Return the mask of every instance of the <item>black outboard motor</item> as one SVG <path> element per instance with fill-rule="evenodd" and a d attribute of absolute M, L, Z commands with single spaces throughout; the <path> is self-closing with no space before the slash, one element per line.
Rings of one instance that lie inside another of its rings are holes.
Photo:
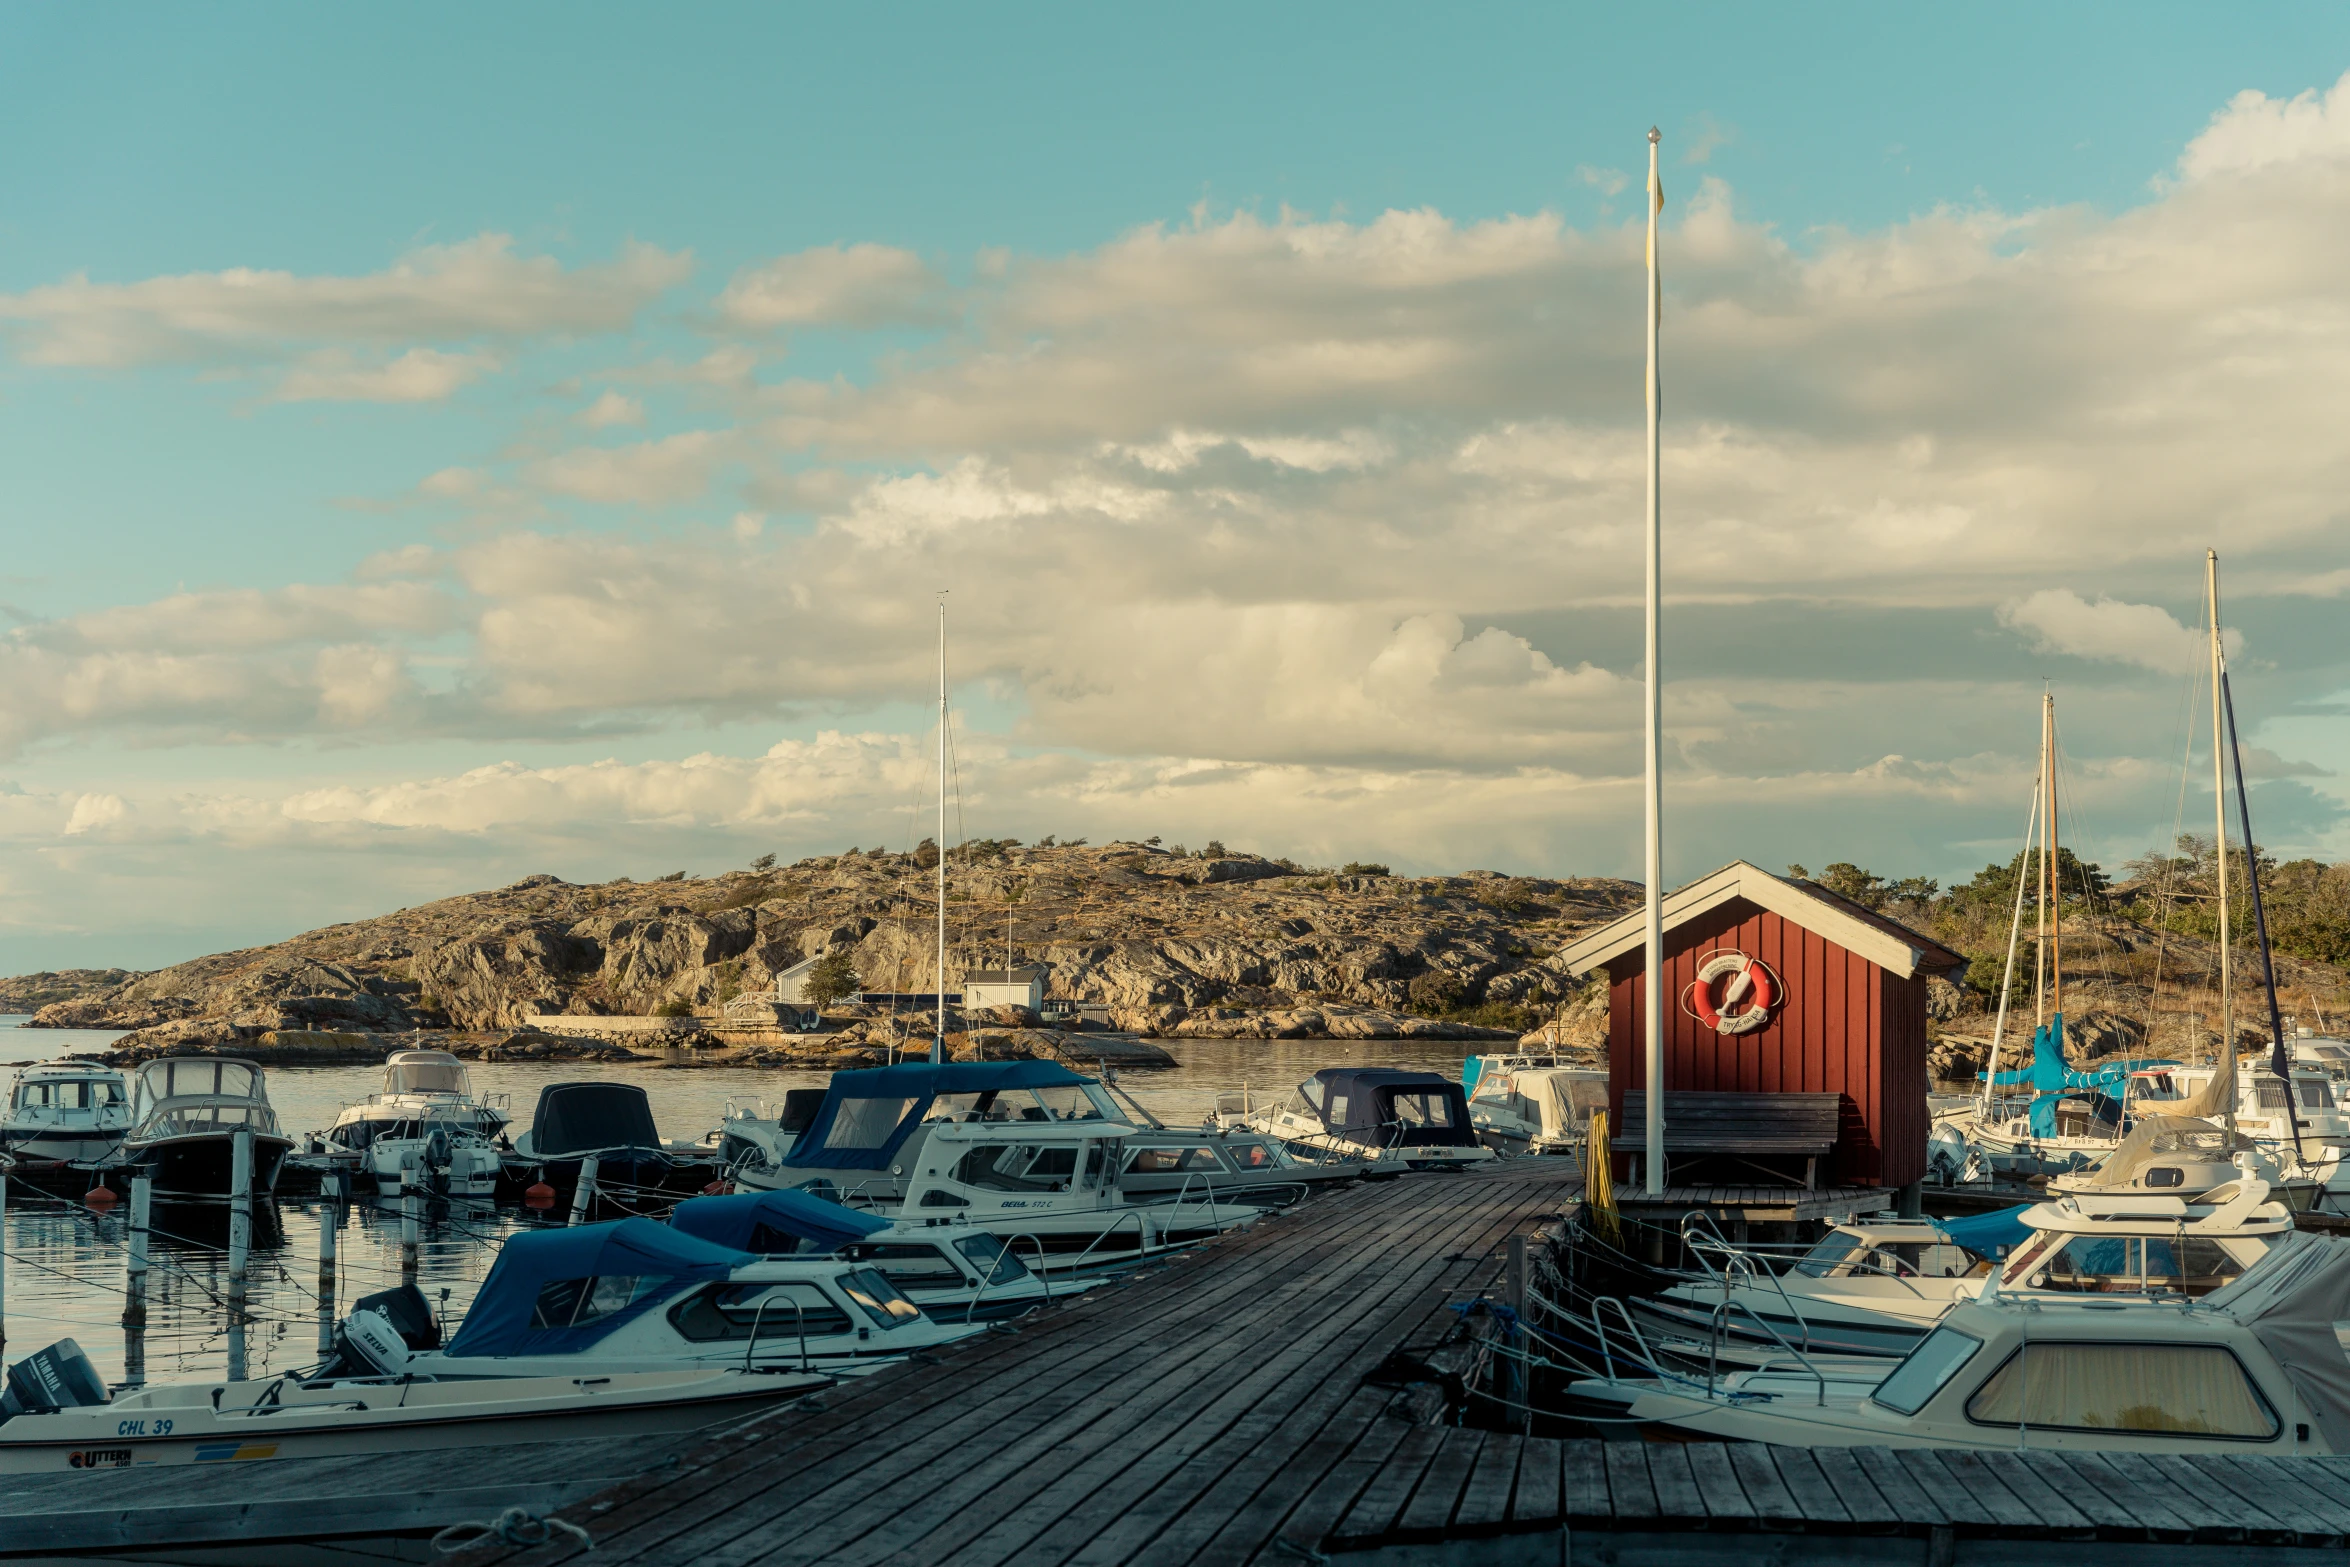
<path fill-rule="evenodd" d="M 336 1330 L 332 1356 L 311 1375 L 314 1380 L 406 1375 L 408 1359 L 416 1352 L 441 1347 L 441 1333 L 425 1297 L 413 1284 L 404 1285 L 361 1298 Z"/>
<path fill-rule="evenodd" d="M 427 1299 L 414 1284 L 404 1284 L 396 1288 L 361 1297 L 354 1303 L 353 1312 L 375 1310 L 387 1317 L 410 1351 L 438 1350 L 442 1342 L 440 1329 Z"/>
<path fill-rule="evenodd" d="M 106 1383 L 74 1339 L 68 1337 L 15 1363 L 7 1369 L 5 1394 L 0 1394 L 0 1421 L 24 1414 L 107 1404 L 111 1398 Z"/>

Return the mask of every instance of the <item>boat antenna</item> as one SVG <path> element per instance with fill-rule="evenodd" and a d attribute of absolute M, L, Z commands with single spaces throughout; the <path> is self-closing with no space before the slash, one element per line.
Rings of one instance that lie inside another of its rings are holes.
<path fill-rule="evenodd" d="M 2236 1133 L 2237 1069 L 2231 978 L 2231 945 L 2222 698 L 2224 667 L 2216 550 L 2207 548 L 2207 594 L 2209 622 L 2216 821 L 2215 840 L 2222 1048 L 2215 1067 L 2226 1075 L 2224 1123 L 2232 1158 Z"/>
<path fill-rule="evenodd" d="M 1662 1196 L 1665 1181 L 1664 1122 L 1661 786 L 1662 725 L 1660 651 L 1661 586 L 1661 395 L 1659 353 L 1661 306 L 1658 220 L 1663 201 L 1658 166 L 1659 130 L 1648 131 L 1646 380 L 1645 393 L 1647 430 L 1645 576 L 1645 965 L 1644 1039 L 1645 1107 L 1645 1184 L 1649 1196 Z"/>
<path fill-rule="evenodd" d="M 2232 704 L 2232 692 L 2223 663 L 2220 689 L 2227 722 L 2250 885 L 2274 1043 L 2269 1067 L 2284 1088 L 2288 1121 L 2293 1134 L 2297 1162 L 2302 1158 L 2300 1107 L 2294 1101 L 2290 1054 L 2283 1026 L 2273 958 L 2265 923 L 2264 905 L 2258 881 L 2257 856 L 2242 773 L 2239 736 Z"/>
<path fill-rule="evenodd" d="M 949 720 L 946 660 L 946 596 L 950 590 L 942 589 L 937 593 L 939 717 L 937 823 L 935 842 L 937 923 L 936 1026 L 930 1060 L 935 1064 L 946 1062 L 947 920 L 945 842 L 946 838 L 947 725 Z"/>

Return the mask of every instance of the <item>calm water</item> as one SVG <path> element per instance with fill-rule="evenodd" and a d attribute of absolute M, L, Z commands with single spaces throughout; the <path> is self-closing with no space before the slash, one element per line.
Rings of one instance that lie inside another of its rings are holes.
<path fill-rule="evenodd" d="M 226 1287 L 225 1214 L 198 1209 L 157 1209 L 144 1333 L 123 1327 L 127 1214 L 98 1216 L 77 1203 L 46 1199 L 20 1185 L 9 1191 L 3 1305 L 8 1359 L 71 1335 L 111 1381 L 122 1382 L 137 1359 L 150 1382 L 218 1377 L 228 1362 L 232 1342 L 219 1299 Z M 317 1258 L 322 1224 L 337 1224 L 338 1278 L 334 1307 L 399 1283 L 399 1214 L 365 1202 L 344 1206 L 289 1199 L 257 1216 L 243 1348 L 250 1375 L 269 1374 L 315 1362 L 328 1312 L 317 1288 Z M 1396 1065 L 1457 1075 L 1467 1048 L 1458 1044 L 1357 1041 L 1177 1041 L 1167 1047 L 1181 1059 L 1177 1068 L 1123 1071 L 1119 1084 L 1169 1125 L 1198 1124 L 1221 1093 L 1241 1089 L 1280 1095 L 1319 1066 Z M 825 1071 L 748 1068 L 671 1068 L 656 1064 L 485 1064 L 470 1067 L 476 1092 L 506 1096 L 521 1131 L 544 1084 L 594 1076 L 641 1083 L 665 1137 L 692 1139 L 717 1124 L 730 1097 L 778 1100 L 787 1088 L 824 1086 Z M 457 1202 L 427 1218 L 416 1282 L 454 1324 L 474 1296 L 503 1236 L 538 1219 L 518 1209 Z M 284 1127 L 296 1134 L 329 1126 L 341 1108 L 380 1087 L 379 1067 L 272 1068 L 267 1087 Z M 105 1048 L 115 1031 L 24 1030 L 21 1017 L 0 1016 L 0 1067 Z"/>

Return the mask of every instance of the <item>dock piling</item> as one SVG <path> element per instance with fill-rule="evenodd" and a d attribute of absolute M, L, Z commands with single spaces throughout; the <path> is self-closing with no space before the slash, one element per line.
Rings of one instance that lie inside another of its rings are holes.
<path fill-rule="evenodd" d="M 401 1271 L 404 1282 L 413 1283 L 418 1270 L 420 1231 L 420 1199 L 417 1189 L 409 1180 L 411 1168 L 403 1166 Z"/>
<path fill-rule="evenodd" d="M 146 1320 L 146 1292 L 149 1268 L 148 1252 L 152 1199 L 152 1179 L 144 1173 L 133 1173 L 131 1180 L 131 1200 L 128 1220 L 126 1298 L 122 1321 L 126 1327 L 143 1327 Z"/>
<path fill-rule="evenodd" d="M 0 1247 L 0 1354 L 4 1354 L 6 1341 L 5 1320 L 5 1247 Z M 0 1166 L 0 1216 L 5 1214 L 7 1185 L 5 1168 Z M 0 1218 L 0 1226 L 4 1226 L 4 1216 Z M 4 1234 L 4 1228 L 0 1228 L 0 1234 Z"/>
<path fill-rule="evenodd" d="M 590 1152 L 582 1160 L 569 1219 L 570 1225 L 579 1225 L 585 1221 L 592 1202 L 600 1164 L 599 1156 Z"/>
<path fill-rule="evenodd" d="M 252 1226 L 253 1142 L 250 1128 L 239 1128 L 232 1134 L 232 1157 L 230 1181 L 230 1201 L 228 1302 L 233 1323 L 243 1321 Z"/>
<path fill-rule="evenodd" d="M 336 1288 L 338 1232 L 340 1217 L 340 1206 L 330 1200 L 321 1204 L 319 1211 L 318 1272 L 318 1291 L 325 1301 L 331 1304 Z"/>

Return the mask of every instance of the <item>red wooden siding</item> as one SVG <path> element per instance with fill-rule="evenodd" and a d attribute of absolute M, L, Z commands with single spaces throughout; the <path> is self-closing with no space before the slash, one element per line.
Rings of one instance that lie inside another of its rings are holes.
<path fill-rule="evenodd" d="M 1929 1124 L 1926 1099 L 1925 976 L 1902 979 L 1829 940 L 1740 898 L 1666 931 L 1664 1053 L 1667 1091 L 1834 1092 L 1847 1096 L 1845 1130 L 1824 1177 L 1833 1183 L 1898 1186 L 1923 1177 Z M 1786 986 L 1785 1003 L 1765 1027 L 1744 1035 L 1722 1035 L 1683 1011 L 1678 1001 L 1705 955 L 1718 948 L 1739 948 L 1767 962 Z M 1611 961 L 1610 1090 L 1616 1148 L 1635 1151 L 1642 1130 L 1622 1123 L 1623 1095 L 1645 1085 L 1643 1018 L 1644 953 L 1638 948 Z"/>

